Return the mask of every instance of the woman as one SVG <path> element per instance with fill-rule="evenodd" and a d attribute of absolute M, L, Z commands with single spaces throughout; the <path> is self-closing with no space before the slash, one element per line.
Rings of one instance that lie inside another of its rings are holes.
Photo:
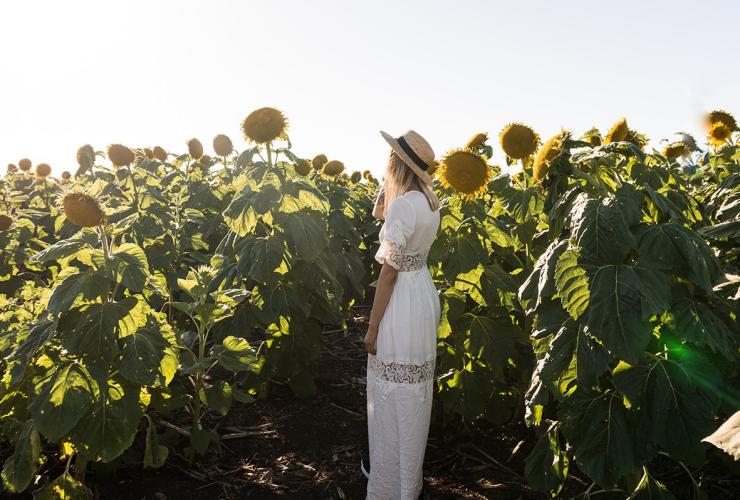
<path fill-rule="evenodd" d="M 427 171 L 434 163 L 434 153 L 427 141 L 413 130 L 397 138 L 381 132 L 391 148 L 384 184 L 374 207 L 375 216 L 385 220 L 380 232 L 380 247 L 374 257 L 382 264 L 364 345 L 368 353 L 367 368 L 367 401 L 370 466 L 367 488 L 367 499 L 400 500 L 417 500 L 423 483 L 422 469 L 431 414 L 433 382 L 436 357 L 437 332 L 441 311 L 440 299 L 426 264 L 426 257 L 440 226 L 439 201 L 432 190 L 433 182 Z"/>

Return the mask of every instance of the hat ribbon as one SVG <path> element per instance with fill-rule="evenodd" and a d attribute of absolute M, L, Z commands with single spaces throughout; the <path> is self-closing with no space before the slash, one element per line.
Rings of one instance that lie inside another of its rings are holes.
<path fill-rule="evenodd" d="M 406 153 L 415 164 L 424 171 L 428 170 L 428 165 L 418 156 L 408 144 L 404 137 L 401 136 L 397 138 L 397 141 L 402 150 Z"/>

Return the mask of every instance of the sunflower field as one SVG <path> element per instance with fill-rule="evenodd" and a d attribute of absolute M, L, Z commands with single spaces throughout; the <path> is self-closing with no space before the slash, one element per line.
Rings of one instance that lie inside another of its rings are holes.
<path fill-rule="evenodd" d="M 144 469 L 162 467 L 174 450 L 159 439 L 162 428 L 176 428 L 182 439 L 176 453 L 194 461 L 220 442 L 220 431 L 212 423 L 236 406 L 270 397 L 271 380 L 286 383 L 297 399 L 312 398 L 325 331 L 346 328 L 354 306 L 371 303 L 379 223 L 370 215 L 380 183 L 367 171 L 347 173 L 344 163 L 323 154 L 301 159 L 292 152 L 286 116 L 272 107 L 250 112 L 240 128 L 250 147 L 239 153 L 225 134 L 214 137 L 211 155 L 197 138 L 190 139 L 185 153 L 113 144 L 100 151 L 87 144 L 77 149 L 77 170 L 53 178 L 51 166 L 25 158 L 9 166 L 0 186 L 0 430 L 3 487 L 8 493 L 32 492 L 40 498 L 89 498 L 84 473 L 95 463 L 112 463 L 137 446 Z M 533 433 L 523 474 L 532 489 L 557 497 L 573 470 L 590 479 L 580 498 L 613 491 L 631 498 L 675 498 L 651 471 L 657 456 L 676 461 L 691 477 L 695 499 L 705 497 L 700 479 L 691 474 L 705 462 L 710 445 L 702 441 L 740 408 L 740 306 L 740 134 L 733 115 L 719 110 L 707 115 L 707 147 L 683 132 L 657 150 L 647 151 L 647 138 L 621 119 L 602 135 L 596 127 L 578 136 L 565 129 L 545 141 L 530 126 L 512 122 L 492 142 L 485 132 L 442 156 L 433 172 L 441 202 L 441 229 L 427 261 L 444 306 L 438 337 L 436 395 L 446 419 L 462 428 L 522 421 Z M 506 153 L 508 169 L 491 164 L 494 147 Z"/>

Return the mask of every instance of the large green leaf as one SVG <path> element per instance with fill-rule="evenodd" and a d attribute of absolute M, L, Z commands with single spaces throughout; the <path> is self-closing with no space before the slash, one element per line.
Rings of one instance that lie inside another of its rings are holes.
<path fill-rule="evenodd" d="M 647 469 L 644 469 L 644 474 L 637 486 L 630 496 L 629 495 L 628 500 L 676 500 L 663 484 L 656 480 L 648 473 Z"/>
<path fill-rule="evenodd" d="M 53 338 L 56 333 L 58 324 L 58 320 L 54 320 L 46 319 L 29 326 L 24 325 L 19 333 L 19 337 L 26 332 L 25 338 L 21 341 L 17 348 L 7 356 L 8 366 L 7 374 L 8 376 L 8 382 L 11 387 L 21 382 L 31 361 L 44 346 Z"/>
<path fill-rule="evenodd" d="M 669 329 L 678 337 L 699 346 L 706 346 L 733 362 L 738 357 L 736 336 L 725 322 L 713 311 L 709 305 L 703 302 L 697 301 L 695 297 L 687 296 L 676 301 L 670 311 L 674 318 L 674 322 L 669 325 Z"/>
<path fill-rule="evenodd" d="M 571 215 L 571 232 L 583 254 L 601 263 L 610 264 L 621 264 L 635 246 L 635 240 L 623 216 L 619 203 L 612 198 L 601 200 L 589 198 L 587 194 L 583 193 L 576 198 Z"/>
<path fill-rule="evenodd" d="M 88 412 L 97 396 L 97 385 L 88 371 L 82 364 L 70 360 L 57 365 L 42 378 L 35 383 L 36 396 L 31 405 L 31 412 L 38 429 L 50 442 L 55 443 L 69 432 L 77 423 L 84 414 Z"/>
<path fill-rule="evenodd" d="M 215 348 L 217 353 L 219 362 L 222 367 L 233 372 L 247 371 L 255 369 L 257 365 L 257 359 L 254 351 L 251 347 L 246 339 L 231 336 L 227 336 L 223 341 L 222 345 Z"/>
<path fill-rule="evenodd" d="M 75 272 L 76 268 L 67 268 L 65 271 L 69 274 L 59 283 L 55 286 L 49 299 L 47 310 L 52 313 L 59 313 L 68 310 L 81 295 L 83 299 L 90 300 L 100 299 L 109 289 L 110 283 L 106 277 L 98 271 L 92 269 L 80 272 Z"/>
<path fill-rule="evenodd" d="M 58 260 L 69 257 L 85 246 L 85 242 L 80 239 L 67 239 L 55 242 L 54 244 L 39 252 L 31 257 L 31 262 L 35 264 Z"/>
<path fill-rule="evenodd" d="M 572 447 L 575 460 L 581 470 L 603 487 L 613 487 L 625 475 L 632 472 L 640 464 L 635 444 L 636 428 L 622 402 L 622 398 L 612 392 L 603 394 L 579 389 L 564 399 L 558 411 L 558 417 L 562 424 L 562 430 Z"/>
<path fill-rule="evenodd" d="M 281 236 L 258 237 L 242 250 L 249 252 L 240 255 L 239 266 L 239 270 L 247 276 L 261 282 L 274 282 L 277 278 L 275 272 L 283 260 L 285 251 L 285 242 Z"/>
<path fill-rule="evenodd" d="M 124 243 L 118 247 L 112 257 L 113 262 L 116 267 L 121 284 L 133 292 L 138 292 L 142 291 L 147 282 L 149 275 L 146 255 L 140 247 L 131 243 Z"/>
<path fill-rule="evenodd" d="M 519 301 L 527 301 L 526 313 L 531 314 L 542 304 L 544 300 L 549 298 L 556 293 L 556 288 L 554 278 L 556 270 L 556 264 L 561 255 L 568 249 L 569 242 L 567 240 L 553 241 L 538 259 L 534 269 L 520 287 L 518 293 Z"/>
<path fill-rule="evenodd" d="M 716 401 L 707 391 L 699 389 L 695 383 L 700 383 L 715 386 L 713 368 L 710 364 L 693 362 L 689 360 L 680 363 L 674 360 L 658 359 L 649 365 L 641 364 L 632 366 L 622 363 L 614 370 L 614 381 L 617 388 L 626 395 L 632 406 L 640 408 L 640 435 L 659 445 L 674 457 L 690 464 L 700 464 L 703 458 L 705 446 L 700 443 L 701 439 L 713 430 L 716 407 Z M 690 352 L 687 356 L 698 357 Z"/>
<path fill-rule="evenodd" d="M 3 484 L 8 491 L 15 493 L 25 490 L 30 484 L 36 472 L 40 453 L 40 441 L 38 433 L 32 420 L 29 420 L 24 423 L 19 432 L 15 444 L 13 453 L 5 460 L 2 471 L 2 476 Z"/>
<path fill-rule="evenodd" d="M 275 214 L 275 222 L 283 228 L 285 238 L 291 251 L 296 258 L 311 261 L 318 257 L 321 252 L 325 250 L 328 245 L 328 237 L 326 231 L 325 224 L 310 211 L 303 211 L 292 213 L 279 213 Z"/>
<path fill-rule="evenodd" d="M 592 281 L 590 303 L 588 313 L 587 324 L 592 334 L 614 355 L 629 362 L 635 362 L 646 346 L 651 336 L 651 325 L 643 319 L 642 308 L 641 284 L 639 278 L 632 267 L 623 265 L 610 265 L 599 268 Z"/>
<path fill-rule="evenodd" d="M 579 249 L 575 247 L 567 250 L 559 257 L 555 266 L 554 280 L 558 294 L 565 309 L 573 319 L 576 319 L 587 310 L 590 295 L 588 277 L 585 270 L 578 265 Z"/>
<path fill-rule="evenodd" d="M 89 500 L 92 496 L 89 490 L 85 487 L 84 483 L 78 481 L 69 473 L 65 471 L 58 477 L 33 496 L 35 500 Z"/>
<path fill-rule="evenodd" d="M 230 385 L 227 381 L 220 380 L 214 384 L 202 389 L 201 399 L 209 408 L 218 412 L 223 416 L 227 414 L 231 407 L 232 403 L 232 390 Z"/>
<path fill-rule="evenodd" d="M 163 335 L 165 325 L 158 325 L 151 318 L 146 327 L 137 329 L 132 335 L 125 336 L 121 340 L 121 357 L 118 363 L 121 375 L 131 381 L 143 386 L 160 385 L 166 385 L 172 380 L 177 369 L 177 356 L 173 343 Z"/>
<path fill-rule="evenodd" d="M 131 334 L 139 326 L 143 326 L 146 320 L 146 315 L 142 313 L 138 300 L 134 296 L 129 296 L 119 302 L 108 302 L 86 305 L 72 310 L 65 314 L 60 322 L 65 347 L 72 353 L 87 356 L 94 360 L 103 359 L 111 362 L 118 354 L 117 338 Z"/>
<path fill-rule="evenodd" d="M 719 262 L 706 242 L 694 232 L 684 227 L 674 223 L 644 226 L 638 230 L 638 252 L 640 256 L 640 262 L 648 267 L 685 277 L 711 294 L 713 285 L 722 272 Z"/>
<path fill-rule="evenodd" d="M 560 444 L 557 426 L 553 425 L 541 434 L 532 450 L 525 460 L 525 476 L 528 485 L 540 491 L 550 492 L 554 495 L 558 494 L 567 476 L 569 467 L 569 460 L 564 448 Z"/>
<path fill-rule="evenodd" d="M 148 400 L 140 396 L 140 387 L 124 382 L 111 379 L 98 381 L 98 396 L 91 409 L 79 422 L 72 431 L 70 435 L 72 440 L 81 452 L 105 462 L 110 462 L 131 446 Z"/>
<path fill-rule="evenodd" d="M 447 279 L 452 280 L 460 274 L 468 272 L 478 267 L 481 262 L 487 261 L 487 254 L 479 239 L 478 234 L 463 232 L 453 236 L 451 240 L 445 242 L 442 255 L 442 271 Z"/>

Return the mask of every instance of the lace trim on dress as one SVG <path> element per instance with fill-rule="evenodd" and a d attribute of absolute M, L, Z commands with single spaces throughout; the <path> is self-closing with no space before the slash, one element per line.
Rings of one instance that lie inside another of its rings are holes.
<path fill-rule="evenodd" d="M 374 356 L 369 359 L 369 368 L 373 370 L 377 375 L 378 379 L 394 383 L 405 383 L 414 384 L 426 381 L 433 378 L 435 360 L 429 360 L 420 364 L 403 363 L 395 361 L 387 362 L 380 360 Z"/>
<path fill-rule="evenodd" d="M 421 269 L 426 265 L 427 253 L 411 254 L 405 254 L 398 243 L 390 240 L 384 240 L 381 244 L 376 256 L 376 260 L 381 263 L 386 261 L 399 271 L 403 272 L 414 271 Z"/>

